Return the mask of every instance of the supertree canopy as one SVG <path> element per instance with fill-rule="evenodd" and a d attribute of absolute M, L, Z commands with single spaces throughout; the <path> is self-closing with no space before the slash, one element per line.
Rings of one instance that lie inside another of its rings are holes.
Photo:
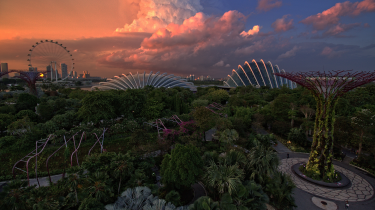
<path fill-rule="evenodd" d="M 19 73 L 19 76 L 14 76 L 21 79 L 27 82 L 29 89 L 30 93 L 36 96 L 37 96 L 36 86 L 35 84 L 38 79 L 42 77 L 42 75 L 48 72 L 48 71 L 41 72 L 23 71 L 12 71 L 10 72 L 15 72 Z"/>
<path fill-rule="evenodd" d="M 334 175 L 334 168 L 332 163 L 333 153 L 333 137 L 335 118 L 335 107 L 340 96 L 355 88 L 373 81 L 375 81 L 375 72 L 363 72 L 341 71 L 333 71 L 328 73 L 314 72 L 274 73 L 276 75 L 288 79 L 310 90 L 316 101 L 317 105 L 313 139 L 310 155 L 306 168 L 307 171 L 324 180 L 332 180 Z"/>

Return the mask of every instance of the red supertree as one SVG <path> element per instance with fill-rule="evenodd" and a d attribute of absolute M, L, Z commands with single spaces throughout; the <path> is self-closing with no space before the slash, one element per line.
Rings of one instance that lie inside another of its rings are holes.
<path fill-rule="evenodd" d="M 306 171 L 316 177 L 325 180 L 332 180 L 335 173 L 332 162 L 333 154 L 333 136 L 335 117 L 335 106 L 340 96 L 353 89 L 373 81 L 375 81 L 375 72 L 353 72 L 349 70 L 344 71 L 340 70 L 339 71 L 323 72 L 301 72 L 275 73 L 275 75 L 288 79 L 308 89 L 314 97 L 317 103 L 313 140 L 309 160 L 306 167 Z"/>

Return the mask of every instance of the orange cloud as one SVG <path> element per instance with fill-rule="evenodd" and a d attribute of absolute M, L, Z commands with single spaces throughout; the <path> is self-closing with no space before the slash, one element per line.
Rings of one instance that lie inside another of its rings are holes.
<path fill-rule="evenodd" d="M 289 30 L 293 28 L 293 19 L 292 19 L 288 21 L 285 19 L 289 16 L 288 15 L 284 15 L 282 18 L 278 19 L 273 23 L 272 22 L 272 26 L 276 32 L 280 32 Z"/>
<path fill-rule="evenodd" d="M 252 29 L 251 28 L 248 32 L 244 31 L 240 33 L 242 34 L 239 35 L 246 37 L 247 36 L 258 34 L 260 29 L 259 25 L 254 25 Z"/>
<path fill-rule="evenodd" d="M 324 11 L 315 15 L 310 16 L 300 22 L 308 25 L 312 25 L 314 29 L 319 30 L 323 30 L 329 27 L 330 26 L 338 23 L 341 16 L 356 16 L 364 12 L 374 12 L 375 10 L 375 0 L 364 0 L 361 2 L 356 2 L 352 3 L 348 1 L 347 1 L 343 3 L 337 3 L 332 7 L 327 10 Z"/>
<path fill-rule="evenodd" d="M 264 11 L 268 11 L 274 8 L 279 7 L 282 5 L 282 1 L 274 0 L 258 0 L 258 5 L 257 10 Z"/>
<path fill-rule="evenodd" d="M 161 28 L 165 28 L 168 24 L 173 23 L 178 24 L 182 24 L 184 20 L 193 16 L 198 12 L 200 12 L 203 8 L 200 4 L 200 0 L 170 1 L 146 0 L 127 0 L 133 5 L 138 5 L 139 10 L 137 15 L 137 19 L 135 19 L 129 24 L 125 24 L 124 27 L 116 29 L 116 32 L 154 32 Z"/>

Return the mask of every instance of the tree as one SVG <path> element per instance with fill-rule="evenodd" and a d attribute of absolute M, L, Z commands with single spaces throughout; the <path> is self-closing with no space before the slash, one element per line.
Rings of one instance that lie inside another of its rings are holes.
<path fill-rule="evenodd" d="M 290 120 L 291 118 L 291 128 L 295 127 L 294 126 L 294 120 L 296 119 L 297 113 L 296 108 L 297 110 L 297 105 L 293 103 L 290 103 L 290 108 L 291 108 L 288 112 L 288 116 Z"/>
<path fill-rule="evenodd" d="M 134 172 L 133 164 L 132 162 L 127 160 L 128 159 L 130 154 L 128 153 L 125 155 L 118 153 L 112 160 L 111 165 L 111 169 L 113 170 L 115 178 L 119 178 L 118 194 L 120 194 L 120 191 L 122 179 L 123 178 L 127 177 L 133 170 Z"/>
<path fill-rule="evenodd" d="M 36 96 L 26 93 L 21 93 L 18 97 L 16 104 L 16 108 L 18 111 L 25 110 L 30 109 L 28 110 L 35 111 L 35 106 L 37 105 L 38 99 Z"/>
<path fill-rule="evenodd" d="M 238 163 L 232 165 L 227 161 L 218 164 L 211 160 L 209 165 L 206 169 L 203 179 L 205 180 L 207 186 L 213 189 L 221 195 L 227 192 L 231 194 L 237 191 L 239 187 L 244 176 L 244 172 L 243 169 L 240 169 Z"/>
<path fill-rule="evenodd" d="M 197 178 L 201 175 L 203 166 L 203 162 L 200 156 L 199 149 L 192 145 L 186 145 L 184 146 L 180 144 L 176 144 L 174 149 L 172 151 L 171 155 L 167 154 L 164 158 L 162 162 L 161 169 L 161 174 L 163 182 L 167 184 L 177 188 L 184 187 L 189 187 L 196 182 Z"/>
<path fill-rule="evenodd" d="M 272 178 L 267 178 L 267 181 L 265 185 L 265 190 L 266 192 L 270 197 L 271 202 L 270 203 L 278 209 L 292 210 L 294 207 L 298 207 L 295 204 L 295 200 L 293 196 L 293 190 L 295 186 L 289 175 L 283 174 L 282 172 L 276 171 L 275 172 Z"/>
<path fill-rule="evenodd" d="M 300 111 L 304 114 L 305 117 L 302 124 L 305 129 L 305 133 L 307 139 L 308 136 L 308 131 L 313 127 L 314 123 L 310 121 L 312 117 L 315 113 L 315 110 L 309 107 L 311 106 L 308 105 L 304 105 L 300 107 Z"/>
<path fill-rule="evenodd" d="M 51 119 L 53 117 L 54 113 L 53 107 L 49 104 L 46 102 L 41 102 L 37 107 L 37 113 L 39 114 L 42 119 L 46 121 Z"/>
<path fill-rule="evenodd" d="M 203 134 L 208 130 L 212 128 L 215 124 L 215 120 L 216 116 L 214 116 L 214 113 L 213 113 L 208 109 L 205 107 L 198 107 L 193 111 L 193 115 L 195 120 L 197 123 L 198 127 L 199 127 L 201 132 L 203 132 Z M 204 137 L 205 139 L 205 134 Z"/>
<path fill-rule="evenodd" d="M 0 208 L 3 209 L 15 210 L 26 209 L 28 205 L 27 202 L 28 197 L 29 199 L 29 192 L 35 187 L 27 187 L 27 181 L 22 181 L 18 179 L 15 179 L 8 183 L 8 185 L 4 187 L 4 191 L 0 193 Z"/>
<path fill-rule="evenodd" d="M 302 130 L 297 128 L 292 128 L 289 133 L 288 136 L 288 140 L 291 141 L 291 142 L 301 146 L 306 146 L 307 141 L 306 138 L 306 137 Z"/>
<path fill-rule="evenodd" d="M 111 187 L 111 181 L 106 173 L 107 172 L 95 172 L 95 173 L 88 176 L 88 182 L 90 183 L 88 187 L 86 189 L 85 187 L 85 192 L 89 194 L 90 196 L 94 196 L 98 201 L 103 202 L 108 202 L 110 198 L 114 195 L 112 191 L 113 191 Z"/>
<path fill-rule="evenodd" d="M 90 196 L 90 197 L 85 198 L 82 202 L 78 210 L 103 210 L 105 205 L 98 200 Z"/>
<path fill-rule="evenodd" d="M 220 203 L 216 202 L 209 197 L 207 196 L 203 196 L 199 198 L 194 202 L 194 203 L 189 206 L 189 210 L 219 210 L 219 204 Z"/>
<path fill-rule="evenodd" d="M 16 118 L 19 119 L 21 119 L 25 117 L 26 116 L 28 116 L 31 121 L 33 122 L 37 122 L 38 120 L 38 115 L 34 112 L 30 110 L 22 110 L 20 111 L 16 114 Z"/>
<path fill-rule="evenodd" d="M 358 140 L 358 147 L 359 145 L 358 153 L 358 157 L 360 157 L 362 151 L 362 147 L 365 137 L 364 139 L 364 135 L 368 133 L 371 130 L 369 129 L 373 129 L 375 125 L 375 115 L 368 109 L 362 109 L 362 110 L 355 112 L 352 118 L 351 117 L 352 123 L 352 125 L 356 128 L 356 132 L 359 137 Z"/>
<path fill-rule="evenodd" d="M 167 202 L 171 202 L 173 205 L 178 206 L 180 205 L 180 195 L 177 191 L 173 190 L 168 193 L 167 194 L 165 197 L 165 199 Z"/>
<path fill-rule="evenodd" d="M 24 134 L 30 132 L 35 123 L 31 122 L 28 116 L 23 117 L 25 118 L 16 121 L 12 123 L 8 126 L 7 132 L 12 135 L 22 136 Z"/>
<path fill-rule="evenodd" d="M 191 105 L 194 109 L 195 108 L 202 106 L 207 106 L 208 104 L 208 100 L 201 99 L 198 99 L 194 100 L 191 104 Z"/>
<path fill-rule="evenodd" d="M 259 143 L 255 142 L 256 146 L 251 149 L 249 154 L 248 155 L 248 161 L 249 159 L 248 167 L 249 171 L 252 171 L 250 177 L 252 180 L 256 180 L 258 183 L 262 184 L 265 182 L 265 178 L 273 175 L 277 169 L 279 162 L 279 160 L 277 154 L 273 149 L 272 147 L 265 148 L 264 146 Z"/>
<path fill-rule="evenodd" d="M 223 131 L 220 134 L 219 140 L 224 143 L 228 146 L 233 144 L 234 142 L 234 141 L 238 140 L 239 136 L 236 130 L 232 129 L 227 129 Z"/>
<path fill-rule="evenodd" d="M 8 125 L 10 125 L 15 119 L 16 118 L 12 115 L 8 114 L 0 114 L 0 131 L 2 134 L 2 131 L 7 130 Z"/>
<path fill-rule="evenodd" d="M 112 119 L 116 117 L 115 109 L 112 104 L 115 100 L 115 96 L 112 94 L 108 92 L 100 91 L 95 91 L 87 94 L 85 98 L 82 99 L 81 104 L 82 102 L 82 106 L 78 111 L 78 117 L 82 119 L 83 119 L 84 122 L 93 122 L 94 124 L 98 124 L 100 120 L 103 120 Z"/>

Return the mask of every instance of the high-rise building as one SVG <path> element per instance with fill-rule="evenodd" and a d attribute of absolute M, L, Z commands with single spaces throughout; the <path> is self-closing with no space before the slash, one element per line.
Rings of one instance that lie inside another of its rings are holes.
<path fill-rule="evenodd" d="M 90 78 L 90 73 L 89 75 L 88 71 L 83 71 L 83 78 Z"/>
<path fill-rule="evenodd" d="M 2 68 L 0 68 L 2 73 L 8 72 L 8 63 L 1 63 L 0 67 Z M 9 76 L 10 75 L 6 74 L 1 77 L 2 78 L 9 78 Z"/>
<path fill-rule="evenodd" d="M 68 66 L 64 63 L 62 63 L 61 66 L 61 70 L 62 78 L 64 78 L 68 76 L 67 67 Z"/>
<path fill-rule="evenodd" d="M 199 79 L 200 81 L 204 81 L 204 76 L 200 76 Z"/>
<path fill-rule="evenodd" d="M 47 78 L 51 79 L 51 71 L 52 73 L 52 78 L 55 79 L 55 72 L 53 68 L 52 69 L 51 65 L 48 65 L 46 68 L 47 71 L 49 71 L 45 74 L 47 74 Z"/>
<path fill-rule="evenodd" d="M 74 78 L 77 79 L 77 71 L 74 71 Z"/>
<path fill-rule="evenodd" d="M 195 76 L 194 75 L 190 75 L 190 80 L 195 80 Z"/>

